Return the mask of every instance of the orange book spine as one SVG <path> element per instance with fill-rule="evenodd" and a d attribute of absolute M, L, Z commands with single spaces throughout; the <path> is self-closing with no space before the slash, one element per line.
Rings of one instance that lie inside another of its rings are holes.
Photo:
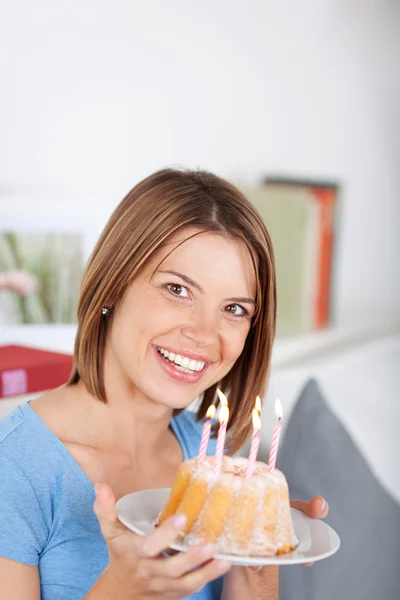
<path fill-rule="evenodd" d="M 320 227 L 319 258 L 317 282 L 317 290 L 315 304 L 315 328 L 320 329 L 325 327 L 329 324 L 330 308 L 330 301 L 332 262 L 334 234 L 334 213 L 336 201 L 336 190 L 333 188 L 317 188 L 311 188 L 312 193 L 320 208 Z"/>

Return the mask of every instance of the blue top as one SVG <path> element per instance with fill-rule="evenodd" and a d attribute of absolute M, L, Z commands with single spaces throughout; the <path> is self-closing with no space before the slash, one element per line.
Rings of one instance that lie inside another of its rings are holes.
<path fill-rule="evenodd" d="M 63 444 L 27 404 L 16 407 L 6 418 L 0 420 L 0 556 L 29 565 L 38 565 L 41 584 L 41 600 L 82 600 L 108 564 L 108 551 L 93 509 L 95 494 L 93 484 Z M 194 413 L 186 410 L 171 421 L 171 427 L 181 446 L 185 460 L 197 455 L 201 437 L 202 423 L 196 423 Z M 204 587 L 202 591 L 191 596 L 191 600 L 218 600 L 221 596 L 223 578 L 219 579 Z M 212 455 L 215 451 L 215 440 L 210 440 L 208 451 Z"/>

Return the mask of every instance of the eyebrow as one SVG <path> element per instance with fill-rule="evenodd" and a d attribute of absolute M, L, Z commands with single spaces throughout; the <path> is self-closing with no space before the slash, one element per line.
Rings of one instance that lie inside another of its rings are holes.
<path fill-rule="evenodd" d="M 205 293 L 202 287 L 198 283 L 188 276 L 182 273 L 175 271 L 169 270 L 158 271 L 159 273 L 170 274 L 178 277 L 188 284 L 195 288 L 204 294 Z M 251 298 L 247 297 L 232 297 L 224 299 L 227 301 L 234 302 L 238 302 L 251 304 L 255 306 L 255 300 Z"/>

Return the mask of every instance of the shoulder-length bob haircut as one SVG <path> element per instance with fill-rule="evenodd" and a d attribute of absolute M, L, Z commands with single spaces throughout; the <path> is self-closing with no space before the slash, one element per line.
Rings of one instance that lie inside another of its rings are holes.
<path fill-rule="evenodd" d="M 257 395 L 263 396 L 267 386 L 276 320 L 276 280 L 272 244 L 264 222 L 254 207 L 238 189 L 228 182 L 206 171 L 164 169 L 148 177 L 136 185 L 116 208 L 105 227 L 88 262 L 83 278 L 78 309 L 78 329 L 75 343 L 74 364 L 68 384 L 72 385 L 81 380 L 90 393 L 103 402 L 107 401 L 103 375 L 103 365 L 107 331 L 113 319 L 102 316 L 103 307 L 109 307 L 115 312 L 129 285 L 151 257 L 178 230 L 194 227 L 239 240 L 248 248 L 254 266 L 257 284 L 256 297 L 256 309 L 243 351 L 231 370 L 217 386 L 229 396 L 230 417 L 227 438 L 227 448 L 230 454 L 235 453 L 246 441 L 252 430 L 252 413 Z M 197 413 L 198 420 L 204 418 L 208 407 L 215 399 L 217 384 L 204 391 Z M 218 427 L 215 423 L 213 435 Z"/>

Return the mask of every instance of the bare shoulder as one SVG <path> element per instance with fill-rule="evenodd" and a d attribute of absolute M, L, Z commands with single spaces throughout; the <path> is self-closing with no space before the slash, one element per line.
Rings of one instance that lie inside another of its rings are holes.
<path fill-rule="evenodd" d="M 40 580 L 37 566 L 30 566 L 0 557 L 0 568 L 1 596 L 2 600 L 13 600 L 16 598 L 22 598 L 25 600 L 40 600 Z"/>
<path fill-rule="evenodd" d="M 45 393 L 30 402 L 30 407 L 52 432 L 61 439 L 68 437 L 67 432 L 73 432 L 79 423 L 79 418 L 80 408 L 77 393 L 76 386 L 62 386 Z"/>
<path fill-rule="evenodd" d="M 50 416 L 59 411 L 68 404 L 71 404 L 76 393 L 73 386 L 64 385 L 44 393 L 30 401 L 30 406 L 40 417 L 45 416 Z"/>

